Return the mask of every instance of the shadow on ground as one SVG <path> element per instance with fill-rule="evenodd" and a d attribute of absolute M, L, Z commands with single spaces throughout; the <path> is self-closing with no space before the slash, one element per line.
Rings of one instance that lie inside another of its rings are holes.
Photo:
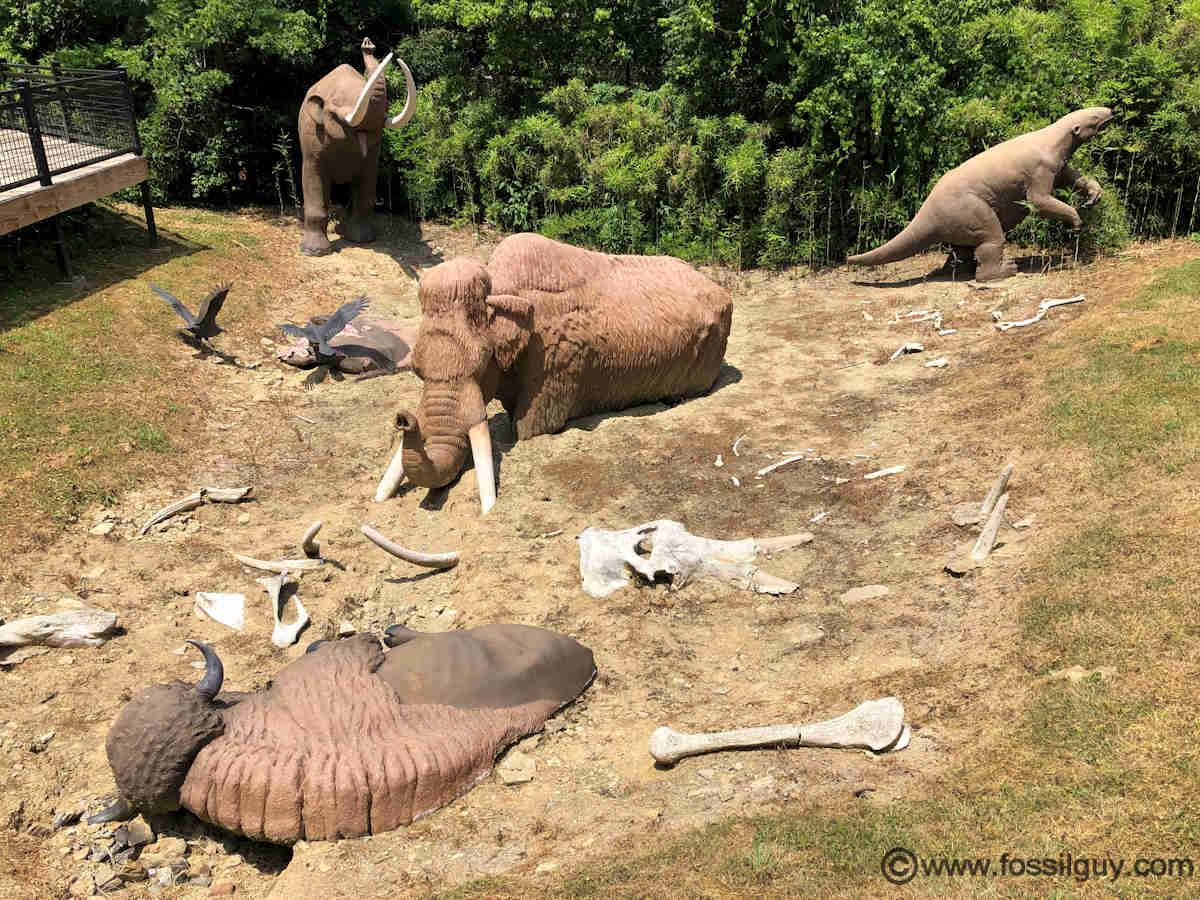
<path fill-rule="evenodd" d="M 98 203 L 91 203 L 60 216 L 68 254 L 76 279 L 67 281 L 58 263 L 55 246 L 55 228 L 50 220 L 0 237 L 0 332 L 19 327 L 87 296 L 132 278 L 175 257 L 185 256 L 210 248 L 176 233 L 159 228 L 157 246 L 150 249 L 144 220 Z M 56 284 L 56 289 L 48 292 L 41 289 L 48 283 Z"/>

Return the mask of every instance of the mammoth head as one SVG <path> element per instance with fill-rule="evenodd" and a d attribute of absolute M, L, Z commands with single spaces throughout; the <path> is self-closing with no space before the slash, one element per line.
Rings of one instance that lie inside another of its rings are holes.
<path fill-rule="evenodd" d="M 424 272 L 418 289 L 423 317 L 412 357 L 414 373 L 425 383 L 422 399 L 417 411 L 401 410 L 396 417 L 396 427 L 404 432 L 403 443 L 379 486 L 377 501 L 392 496 L 403 474 L 418 486 L 437 487 L 450 483 L 462 470 L 469 445 L 475 463 L 483 514 L 495 504 L 495 484 L 491 442 L 485 408 L 495 394 L 501 374 L 512 368 L 527 344 L 532 330 L 532 304 L 520 296 L 491 294 L 491 279 L 485 267 L 472 260 L 454 259 Z"/>
<path fill-rule="evenodd" d="M 374 44 L 365 37 L 361 46 L 366 79 L 349 66 L 340 66 L 311 87 L 304 100 L 304 112 L 318 125 L 337 137 L 342 137 L 346 129 L 364 129 L 370 131 L 403 127 L 415 112 L 416 90 L 411 72 L 402 60 L 397 60 L 406 77 L 406 103 L 401 113 L 393 117 L 386 116 L 388 104 L 386 72 L 394 57 L 389 53 L 380 63 L 374 55 Z"/>
<path fill-rule="evenodd" d="M 207 671 L 199 683 L 192 686 L 179 681 L 153 686 L 143 691 L 124 707 L 106 738 L 106 752 L 120 796 L 117 803 L 90 821 L 102 821 L 126 817 L 134 812 L 165 813 L 180 808 L 180 790 L 194 758 L 206 744 L 223 733 L 224 723 L 214 701 L 223 681 L 223 667 L 215 652 L 200 642 L 188 641 L 204 653 Z"/>

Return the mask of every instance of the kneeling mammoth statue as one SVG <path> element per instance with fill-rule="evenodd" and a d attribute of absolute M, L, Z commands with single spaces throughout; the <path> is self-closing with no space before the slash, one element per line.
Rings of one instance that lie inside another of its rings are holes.
<path fill-rule="evenodd" d="M 465 464 L 468 443 L 475 463 L 484 515 L 495 502 L 495 480 L 486 410 L 489 401 L 497 397 L 514 421 L 518 440 L 558 431 L 572 418 L 664 399 L 694 396 L 710 390 L 720 372 L 731 324 L 732 302 L 729 292 L 682 260 L 664 256 L 609 255 L 575 247 L 527 232 L 508 237 L 497 246 L 486 268 L 473 260 L 454 259 L 425 271 L 418 286 L 422 317 L 412 355 L 413 371 L 424 383 L 419 409 L 397 413 L 397 426 L 404 431 L 403 443 L 379 485 L 376 501 L 392 496 L 404 475 L 417 486 L 440 487 L 455 479 Z"/>
<path fill-rule="evenodd" d="M 375 834 L 403 826 L 464 794 L 488 774 L 498 753 L 521 737 L 539 730 L 547 718 L 585 690 L 596 673 L 591 651 L 566 636 L 526 625 L 490 625 L 442 634 L 420 634 L 396 625 L 388 629 L 385 652 L 378 637 L 364 634 L 310 648 L 310 653 L 281 669 L 267 689 L 254 693 L 222 693 L 223 667 L 215 652 L 194 640 L 208 664 L 204 678 L 193 686 L 178 681 L 149 687 L 124 706 L 108 736 L 105 748 L 119 793 L 118 801 L 89 822 L 114 821 L 138 812 L 165 813 L 184 807 L 204 820 L 241 835 L 282 844 Z"/>
<path fill-rule="evenodd" d="M 302 154 L 302 187 L 304 198 L 304 219 L 301 252 L 308 255 L 326 255 L 331 249 L 326 233 L 330 207 L 330 184 L 351 183 L 350 217 L 339 226 L 339 232 L 350 241 L 367 244 L 376 238 L 370 218 L 375 205 L 377 172 L 383 129 L 404 127 L 415 111 L 416 95 L 414 80 L 403 60 L 397 60 L 406 77 L 407 95 L 403 111 L 395 117 L 387 116 L 388 100 L 385 73 L 393 57 L 390 53 L 381 63 L 375 58 L 373 43 L 366 37 L 361 45 L 366 78 L 350 65 L 340 65 L 308 89 L 298 116 L 299 142 Z"/>

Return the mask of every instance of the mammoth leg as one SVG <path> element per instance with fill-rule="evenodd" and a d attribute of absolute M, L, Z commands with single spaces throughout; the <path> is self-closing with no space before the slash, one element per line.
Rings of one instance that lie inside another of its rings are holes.
<path fill-rule="evenodd" d="M 322 175 L 317 164 L 304 155 L 302 169 L 302 186 L 304 197 L 304 219 L 301 252 L 307 255 L 318 256 L 330 253 L 330 243 L 326 234 L 328 219 L 328 199 L 329 189 L 328 180 Z"/>
<path fill-rule="evenodd" d="M 338 232 L 348 240 L 357 243 L 369 243 L 375 241 L 376 235 L 371 221 L 376 197 L 376 186 L 380 146 L 377 142 L 374 146 L 369 148 L 360 171 L 351 183 L 351 208 L 347 219 L 338 225 Z"/>

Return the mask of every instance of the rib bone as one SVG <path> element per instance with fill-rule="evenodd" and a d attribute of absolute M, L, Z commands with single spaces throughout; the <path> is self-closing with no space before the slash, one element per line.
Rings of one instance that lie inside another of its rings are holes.
<path fill-rule="evenodd" d="M 320 544 L 314 539 L 324 523 L 319 520 L 311 525 L 304 535 L 301 543 L 303 551 L 308 558 L 313 559 L 320 559 Z"/>
<path fill-rule="evenodd" d="M 231 555 L 239 562 L 249 567 L 279 573 L 287 571 L 303 571 L 314 570 L 324 565 L 324 559 L 301 559 L 270 561 L 253 558 L 231 551 Z"/>
<path fill-rule="evenodd" d="M 182 512 L 196 508 L 202 505 L 207 501 L 230 503 L 236 503 L 248 497 L 252 491 L 251 487 L 229 489 L 215 488 L 201 488 L 196 492 L 163 508 L 148 519 L 139 530 L 138 535 L 143 536 L 156 524 Z"/>
<path fill-rule="evenodd" d="M 863 703 L 850 712 L 834 719 L 806 725 L 793 724 L 748 728 L 716 733 L 684 734 L 665 726 L 657 729 L 650 737 L 649 750 L 657 762 L 670 765 L 685 757 L 720 750 L 783 744 L 831 748 L 863 748 L 877 752 L 902 744 L 905 727 L 903 706 L 897 698 L 889 697 Z"/>
<path fill-rule="evenodd" d="M 291 623 L 282 623 L 283 604 L 281 600 L 282 589 L 289 579 L 286 572 L 267 578 L 255 579 L 267 592 L 270 598 L 274 623 L 272 642 L 276 647 L 285 648 L 295 643 L 300 633 L 311 620 L 298 595 L 293 595 L 298 617 Z"/>
<path fill-rule="evenodd" d="M 451 552 L 436 554 L 427 554 L 411 550 L 393 542 L 369 526 L 363 525 L 360 530 L 366 537 L 386 552 L 403 560 L 424 567 L 438 569 L 448 569 L 457 565 L 460 558 L 458 552 Z"/>

